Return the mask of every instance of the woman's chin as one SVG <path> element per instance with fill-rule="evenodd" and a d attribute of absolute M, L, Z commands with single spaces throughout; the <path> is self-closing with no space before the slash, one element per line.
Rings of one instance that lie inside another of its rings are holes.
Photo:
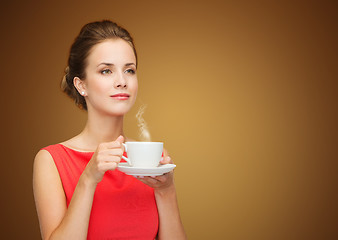
<path fill-rule="evenodd" d="M 107 113 L 108 115 L 113 116 L 118 116 L 118 117 L 126 115 L 129 111 L 131 109 L 127 108 L 129 109 L 115 109 L 108 112 Z"/>
<path fill-rule="evenodd" d="M 112 116 L 123 116 L 129 112 L 132 107 L 133 106 L 118 106 L 114 105 L 116 106 L 105 106 L 107 107 L 99 106 L 94 107 L 92 106 L 88 106 L 88 112 L 95 112 L 100 115 Z"/>

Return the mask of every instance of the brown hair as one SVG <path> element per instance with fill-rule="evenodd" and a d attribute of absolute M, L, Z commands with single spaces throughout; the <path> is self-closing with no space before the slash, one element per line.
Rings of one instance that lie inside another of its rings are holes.
<path fill-rule="evenodd" d="M 68 61 L 68 66 L 66 67 L 65 74 L 61 82 L 61 87 L 62 91 L 66 93 L 70 97 L 75 100 L 75 104 L 82 109 L 87 110 L 87 106 L 84 97 L 79 94 L 73 83 L 74 77 L 78 77 L 81 79 L 85 79 L 85 69 L 87 65 L 87 58 L 93 46 L 108 39 L 113 39 L 120 38 L 124 40 L 130 44 L 133 49 L 137 64 L 137 56 L 135 46 L 133 40 L 128 31 L 123 28 L 115 23 L 111 21 L 107 20 L 102 21 L 94 22 L 89 23 L 82 27 L 82 28 L 71 47 L 69 56 Z"/>

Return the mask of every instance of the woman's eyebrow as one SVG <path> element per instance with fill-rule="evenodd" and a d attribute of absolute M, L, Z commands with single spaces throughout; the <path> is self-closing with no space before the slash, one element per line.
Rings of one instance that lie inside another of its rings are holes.
<path fill-rule="evenodd" d="M 98 64 L 97 67 L 101 65 L 112 66 L 115 64 L 111 63 L 106 63 L 105 62 Z"/>
<path fill-rule="evenodd" d="M 99 64 L 98 63 L 97 67 L 101 65 L 111 66 L 115 66 L 114 65 L 113 63 L 106 63 L 104 62 Z M 126 63 L 125 66 L 129 66 L 134 65 L 136 66 L 136 64 L 134 63 Z"/>

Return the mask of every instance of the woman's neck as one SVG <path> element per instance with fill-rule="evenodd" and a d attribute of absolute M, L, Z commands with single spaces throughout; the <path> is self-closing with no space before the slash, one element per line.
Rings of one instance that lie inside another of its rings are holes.
<path fill-rule="evenodd" d="M 81 145 L 87 149 L 96 149 L 100 143 L 114 141 L 118 136 L 123 135 L 124 137 L 123 130 L 123 116 L 104 116 L 100 115 L 88 114 L 88 119 L 86 125 L 84 129 L 78 136 L 81 141 Z"/>

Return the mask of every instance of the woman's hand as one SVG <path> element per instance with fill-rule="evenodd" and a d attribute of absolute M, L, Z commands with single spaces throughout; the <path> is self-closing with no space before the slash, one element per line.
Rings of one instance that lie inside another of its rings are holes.
<path fill-rule="evenodd" d="M 160 176 L 141 177 L 137 177 L 138 179 L 149 186 L 153 188 L 155 192 L 162 193 L 164 193 L 169 190 L 173 189 L 174 185 L 174 175 L 173 171 L 170 172 Z M 173 162 L 168 154 L 166 150 L 164 150 L 164 155 L 161 161 L 160 160 L 160 164 L 172 164 Z"/>
<path fill-rule="evenodd" d="M 111 170 L 116 170 L 118 163 L 119 163 L 124 152 L 124 148 L 123 144 L 124 138 L 123 136 L 119 136 L 115 141 L 111 142 L 101 143 L 97 148 L 91 159 L 87 165 L 82 175 L 91 181 L 90 182 L 97 184 L 101 181 L 106 171 Z"/>

